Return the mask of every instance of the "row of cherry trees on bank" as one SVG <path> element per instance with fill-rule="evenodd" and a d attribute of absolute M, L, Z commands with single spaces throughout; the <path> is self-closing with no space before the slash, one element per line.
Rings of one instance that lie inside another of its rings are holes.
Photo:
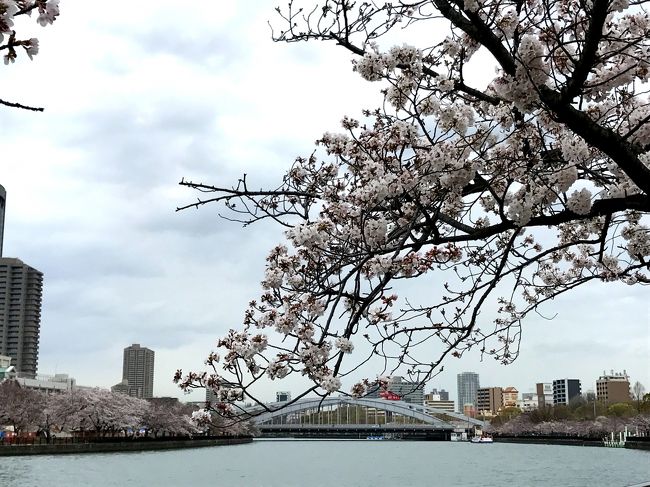
<path fill-rule="evenodd" d="M 543 420 L 538 420 L 532 415 L 528 413 L 523 413 L 504 423 L 490 426 L 486 431 L 506 435 L 564 435 L 596 438 L 600 438 L 613 432 L 617 433 L 627 428 L 631 435 L 638 433 L 646 436 L 650 433 L 650 415 L 642 414 L 630 416 L 604 415 L 589 419 L 558 419 L 550 418 Z"/>
<path fill-rule="evenodd" d="M 176 373 L 181 388 L 211 387 L 222 400 L 242 395 L 254 402 L 257 381 L 280 380 L 296 373 L 311 380 L 296 400 L 313 392 L 324 396 L 338 391 L 361 397 L 376 378 L 396 373 L 422 383 L 441 371 L 445 361 L 473 350 L 507 365 L 518 357 L 523 322 L 529 314 L 553 315 L 551 302 L 585 284 L 650 284 L 650 102 L 647 83 L 650 76 L 650 17 L 647 0 L 430 0 L 390 2 L 290 0 L 271 25 L 277 42 L 329 41 L 353 54 L 353 70 L 383 93 L 384 105 L 357 118 L 343 117 L 341 132 L 325 132 L 312 155 L 297 158 L 277 187 L 257 189 L 250 173 L 232 185 L 215 185 L 183 180 L 180 184 L 198 191 L 199 199 L 178 209 L 224 203 L 227 218 L 247 225 L 266 220 L 285 230 L 285 238 L 268 255 L 260 297 L 250 302 L 241 325 L 217 340 L 219 352 L 208 355 L 208 372 Z M 496 73 L 486 85 L 471 77 L 468 66 Z M 588 323 L 583 332 L 587 343 L 594 324 Z M 369 362 L 373 367 L 368 376 L 358 370 Z"/>
<path fill-rule="evenodd" d="M 79 389 L 68 392 L 48 394 L 35 390 L 23 388 L 11 381 L 6 381 L 0 384 L 0 426 L 11 426 L 16 434 L 35 431 L 49 439 L 59 431 L 96 436 L 113 436 L 145 429 L 148 436 L 188 435 L 200 433 L 204 428 L 199 426 L 191 417 L 197 408 L 176 402 L 152 402 L 101 389 Z"/>
<path fill-rule="evenodd" d="M 650 393 L 632 401 L 608 404 L 594 399 L 590 401 L 580 397 L 573 400 L 567 405 L 556 405 L 543 407 L 527 412 L 522 412 L 517 408 L 505 408 L 495 417 L 489 419 L 491 432 L 507 435 L 517 435 L 536 434 L 540 435 L 555 434 L 572 435 L 586 437 L 598 437 L 603 434 L 622 431 L 627 427 L 632 434 L 638 432 L 643 435 L 650 435 Z"/>

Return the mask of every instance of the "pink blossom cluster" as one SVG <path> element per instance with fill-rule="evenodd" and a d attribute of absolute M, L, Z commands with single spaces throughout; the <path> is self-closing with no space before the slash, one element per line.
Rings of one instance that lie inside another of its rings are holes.
<path fill-rule="evenodd" d="M 16 48 L 21 46 L 31 60 L 38 53 L 39 49 L 38 39 L 34 38 L 24 39 L 19 39 L 14 28 L 14 24 L 16 17 L 24 15 L 30 16 L 35 9 L 39 13 L 36 20 L 39 25 L 44 26 L 51 24 L 55 21 L 59 14 L 59 0 L 0 0 L 0 50 L 5 50 L 7 51 L 3 58 L 5 66 L 16 61 L 17 55 Z M 8 35 L 8 39 L 4 38 Z"/>

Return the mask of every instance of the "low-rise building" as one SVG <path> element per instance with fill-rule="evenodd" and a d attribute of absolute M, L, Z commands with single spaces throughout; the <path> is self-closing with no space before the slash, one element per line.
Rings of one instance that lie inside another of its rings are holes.
<path fill-rule="evenodd" d="M 503 406 L 503 389 L 500 387 L 486 387 L 477 389 L 477 410 L 480 415 L 487 416 L 496 415 Z"/>
<path fill-rule="evenodd" d="M 463 406 L 463 411 L 462 411 L 464 415 L 471 418 L 475 418 L 477 414 L 476 407 L 473 405 L 475 404 L 467 403 Z"/>
<path fill-rule="evenodd" d="M 36 378 L 16 376 L 14 380 L 22 387 L 47 393 L 58 393 L 69 392 L 77 388 L 75 379 L 66 374 L 44 375 L 36 375 Z"/>
<path fill-rule="evenodd" d="M 428 407 L 434 408 L 440 410 L 451 412 L 455 412 L 455 404 L 453 400 L 448 400 L 448 394 L 447 396 L 447 400 L 443 399 L 441 393 L 432 393 L 424 394 L 424 405 Z"/>
<path fill-rule="evenodd" d="M 526 412 L 538 409 L 539 405 L 539 400 L 537 394 L 530 392 L 520 394 L 522 395 L 521 399 L 518 402 L 518 406 L 522 411 Z"/>
<path fill-rule="evenodd" d="M 290 402 L 291 400 L 291 392 L 287 391 L 279 391 L 277 392 L 276 393 L 276 402 Z"/>
<path fill-rule="evenodd" d="M 609 374 L 603 373 L 596 382 L 596 397 L 598 401 L 602 401 L 608 404 L 631 401 L 629 400 L 631 399 L 629 378 L 625 370 L 623 373 L 616 373 L 612 370 Z"/>
<path fill-rule="evenodd" d="M 443 389 L 437 390 L 439 389 L 433 388 L 431 392 L 431 394 L 439 396 L 441 401 L 449 401 L 449 392 Z"/>
<path fill-rule="evenodd" d="M 518 399 L 519 393 L 515 387 L 510 386 L 503 389 L 502 394 L 502 403 L 504 408 L 517 407 L 518 403 Z"/>
<path fill-rule="evenodd" d="M 546 406 L 552 406 L 554 402 L 553 401 L 553 383 L 536 383 L 536 392 L 538 400 L 538 408 L 542 408 L 542 409 Z"/>
<path fill-rule="evenodd" d="M 11 365 L 11 357 L 0 355 L 0 382 L 6 379 L 12 379 L 16 377 L 17 373 L 15 367 Z"/>
<path fill-rule="evenodd" d="M 553 404 L 558 405 L 563 404 L 568 405 L 571 400 L 581 395 L 581 384 L 579 379 L 559 379 L 553 381 Z"/>

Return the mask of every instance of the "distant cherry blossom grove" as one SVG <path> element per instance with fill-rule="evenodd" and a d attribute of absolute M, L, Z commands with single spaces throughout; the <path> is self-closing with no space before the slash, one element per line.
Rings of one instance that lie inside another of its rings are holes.
<path fill-rule="evenodd" d="M 15 23 L 21 16 L 35 18 L 35 22 L 43 27 L 53 23 L 59 15 L 59 0 L 0 0 L 0 50 L 3 54 L 4 65 L 14 64 L 21 51 L 31 60 L 39 51 L 39 42 L 37 38 L 23 38 L 16 29 Z M 26 106 L 19 103 L 11 102 L 0 99 L 0 104 L 11 107 L 42 111 L 42 109 Z"/>
<path fill-rule="evenodd" d="M 517 357 L 522 323 L 529 312 L 553 309 L 543 304 L 590 281 L 648 285 L 650 250 L 650 102 L 647 82 L 650 75 L 650 20 L 646 0 L 435 0 L 404 2 L 398 4 L 326 0 L 318 4 L 292 1 L 278 12 L 283 26 L 273 31 L 276 42 L 322 40 L 334 42 L 354 54 L 353 70 L 384 94 L 384 105 L 357 118 L 344 117 L 341 131 L 324 133 L 313 155 L 297 158 L 276 189 L 253 190 L 246 175 L 231 187 L 181 181 L 205 196 L 181 209 L 222 202 L 231 211 L 227 218 L 248 224 L 267 219 L 285 227 L 286 240 L 274 247 L 268 255 L 261 296 L 250 303 L 241 328 L 231 330 L 206 361 L 210 372 L 177 373 L 176 380 L 185 388 L 210 386 L 225 403 L 233 394 L 255 402 L 254 384 L 262 379 L 280 380 L 294 373 L 308 377 L 313 385 L 294 398 L 313 392 L 325 395 L 338 391 L 361 397 L 378 377 L 398 371 L 422 382 L 441 370 L 444 360 L 474 349 L 507 365 Z M 382 46 L 384 38 L 418 29 L 420 42 L 425 21 L 434 33 L 447 28 L 447 37 L 435 44 Z M 473 87 L 464 67 L 477 55 L 497 72 L 485 90 Z M 384 366 L 373 376 L 342 388 L 345 376 L 357 377 L 357 368 L 379 355 Z"/>

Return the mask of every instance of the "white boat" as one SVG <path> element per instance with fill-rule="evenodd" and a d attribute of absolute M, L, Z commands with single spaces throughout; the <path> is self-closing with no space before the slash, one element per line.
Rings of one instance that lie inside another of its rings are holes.
<path fill-rule="evenodd" d="M 470 441 L 473 443 L 493 443 L 493 438 L 489 436 L 474 436 L 476 437 L 472 437 Z"/>

